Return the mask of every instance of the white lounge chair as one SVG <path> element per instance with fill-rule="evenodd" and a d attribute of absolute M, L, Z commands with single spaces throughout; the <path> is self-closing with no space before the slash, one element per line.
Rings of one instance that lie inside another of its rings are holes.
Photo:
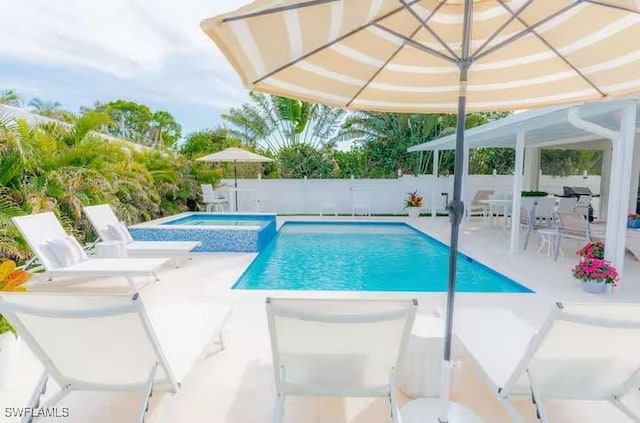
<path fill-rule="evenodd" d="M 126 421 L 142 422 L 152 390 L 176 392 L 187 374 L 205 355 L 212 344 L 217 343 L 223 348 L 221 330 L 231 310 L 227 307 L 215 306 L 200 299 L 180 305 L 175 303 L 165 306 L 145 307 L 138 293 L 132 295 L 99 295 L 32 293 L 0 293 L 0 310 L 44 367 L 44 372 L 32 395 L 29 404 L 4 404 L 5 406 L 39 408 L 53 407 L 68 395 L 86 391 L 120 391 L 137 392 L 139 400 L 135 419 Z M 45 391 L 51 380 L 60 389 L 56 392 L 54 387 Z"/>
<path fill-rule="evenodd" d="M 48 278 L 61 277 L 125 277 L 133 290 L 137 288 L 132 278 L 137 277 L 146 277 L 157 279 L 156 272 L 161 266 L 169 262 L 170 258 L 98 258 L 88 257 L 78 242 L 72 237 L 67 235 L 64 229 L 54 214 L 50 212 L 14 217 L 12 220 L 44 267 Z"/>
<path fill-rule="evenodd" d="M 126 227 L 117 217 L 111 208 L 107 203 L 102 205 L 88 206 L 83 208 L 86 215 L 97 234 L 104 241 L 109 241 L 124 242 L 126 247 L 127 256 L 134 257 L 170 257 L 178 262 L 179 259 L 187 260 L 191 251 L 195 248 L 201 245 L 201 242 L 183 241 L 137 241 L 133 240 Z"/>
<path fill-rule="evenodd" d="M 481 202 L 484 201 L 489 200 L 494 193 L 494 190 L 478 190 L 475 194 L 466 211 L 468 217 L 475 216 L 479 215 L 485 218 L 489 215 L 490 211 L 490 205 Z"/>
<path fill-rule="evenodd" d="M 220 190 L 215 190 L 211 184 L 201 184 L 202 195 L 205 206 L 205 210 L 208 212 L 215 211 L 224 211 L 227 206 L 228 208 L 230 204 L 226 194 Z"/>
<path fill-rule="evenodd" d="M 640 384 L 640 304 L 567 304 L 557 303 L 543 325 L 537 329 L 528 324 L 509 311 L 496 309 L 461 309 L 456 312 L 456 335 L 477 365 L 491 389 L 504 406 L 513 422 L 522 422 L 523 418 L 514 408 L 510 400 L 514 396 L 523 396 L 533 399 L 541 423 L 552 422 L 545 408 L 545 400 L 607 401 L 636 423 L 640 421 L 640 416 L 621 400 L 623 396 Z"/>
<path fill-rule="evenodd" d="M 392 422 L 400 422 L 396 393 L 395 371 L 398 359 L 406 346 L 417 308 L 417 301 L 312 300 L 267 298 L 267 311 L 273 356 L 277 396 L 273 422 L 282 423 L 286 396 L 335 396 L 386 397 L 390 398 Z"/>

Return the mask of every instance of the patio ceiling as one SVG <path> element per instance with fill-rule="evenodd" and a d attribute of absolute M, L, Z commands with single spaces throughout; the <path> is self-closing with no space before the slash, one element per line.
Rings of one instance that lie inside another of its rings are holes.
<path fill-rule="evenodd" d="M 572 125 L 569 121 L 570 110 L 577 109 L 580 117 L 596 124 L 612 130 L 619 130 L 620 112 L 629 100 L 640 101 L 640 97 L 635 96 L 628 98 L 532 110 L 516 113 L 481 126 L 465 131 L 465 142 L 472 148 L 502 147 L 515 148 L 517 131 L 525 130 L 525 147 L 543 147 L 550 148 L 562 146 L 568 148 L 601 149 L 610 145 L 609 141 L 602 141 L 602 137 L 587 132 Z M 433 150 L 451 150 L 455 148 L 455 134 L 447 136 L 408 148 L 408 152 L 415 152 Z"/>

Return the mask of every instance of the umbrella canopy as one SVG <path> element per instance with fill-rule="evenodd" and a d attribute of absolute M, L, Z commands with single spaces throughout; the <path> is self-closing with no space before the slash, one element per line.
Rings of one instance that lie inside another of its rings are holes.
<path fill-rule="evenodd" d="M 224 150 L 201 157 L 196 159 L 196 161 L 219 162 L 234 162 L 234 197 L 235 199 L 234 206 L 236 213 L 238 210 L 238 200 L 237 177 L 237 162 L 272 162 L 273 160 L 267 157 L 250 152 L 240 148 L 231 147 Z"/>
<path fill-rule="evenodd" d="M 205 20 L 200 25 L 227 57 L 249 89 L 341 107 L 409 113 L 456 112 L 462 49 L 464 0 L 406 0 L 261 0 L 228 14 Z M 474 0 L 471 11 L 468 79 L 467 90 L 467 111 L 521 109 L 621 95 L 636 91 L 640 86 L 640 53 L 633 40 L 640 39 L 639 5 L 632 0 L 479 0 Z"/>
<path fill-rule="evenodd" d="M 273 161 L 272 159 L 238 148 L 231 147 L 224 150 L 201 157 L 196 159 L 196 161 L 219 162 L 269 162 Z"/>
<path fill-rule="evenodd" d="M 201 25 L 235 68 L 247 88 L 272 94 L 341 107 L 388 112 L 428 113 L 457 112 L 456 149 L 453 198 L 448 207 L 451 229 L 444 360 L 443 399 L 448 398 L 452 345 L 452 332 L 459 225 L 464 214 L 464 205 L 461 201 L 465 118 L 467 111 L 515 110 L 618 96 L 640 91 L 640 52 L 634 45 L 640 37 L 640 5 L 633 0 L 277 0 L 258 0 L 234 12 L 205 20 Z M 421 421 L 478 421 L 471 411 L 444 401 L 433 407 L 427 407 Z"/>

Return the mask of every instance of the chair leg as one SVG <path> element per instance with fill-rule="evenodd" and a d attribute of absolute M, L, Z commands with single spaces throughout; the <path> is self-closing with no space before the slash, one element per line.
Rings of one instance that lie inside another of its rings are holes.
<path fill-rule="evenodd" d="M 397 400 L 397 393 L 396 372 L 393 368 L 390 373 L 389 394 L 389 398 L 390 402 L 392 423 L 401 423 L 400 411 Z"/>
<path fill-rule="evenodd" d="M 284 394 L 280 393 L 277 396 L 272 419 L 273 423 L 283 423 L 284 415 L 284 404 L 285 398 Z"/>
<path fill-rule="evenodd" d="M 549 240 L 547 236 L 542 234 L 540 234 L 540 241 L 538 249 L 536 251 L 536 255 L 540 253 L 549 242 Z"/>
<path fill-rule="evenodd" d="M 153 393 L 153 387 L 155 379 L 155 375 L 157 370 L 158 364 L 156 363 L 152 368 L 149 374 L 146 382 L 142 388 L 142 394 L 138 408 L 136 422 L 143 423 L 145 420 L 145 415 L 148 411 L 149 407 L 149 401 Z"/>
<path fill-rule="evenodd" d="M 620 401 L 619 397 L 613 397 L 609 399 L 610 403 L 628 417 L 632 421 L 635 423 L 640 423 L 640 416 L 636 413 L 629 407 Z"/>
<path fill-rule="evenodd" d="M 221 350 L 224 350 L 226 347 L 226 343 L 225 343 L 222 331 L 221 329 L 218 334 L 218 343 L 220 347 Z"/>
<path fill-rule="evenodd" d="M 555 246 L 554 261 L 557 261 L 559 254 L 561 246 L 561 244 L 562 236 L 558 234 L 558 235 L 555 236 Z"/>
<path fill-rule="evenodd" d="M 523 249 L 524 250 L 526 251 L 527 249 L 530 236 L 531 232 L 531 231 L 530 227 L 527 231 L 525 238 Z"/>
<path fill-rule="evenodd" d="M 541 395 L 537 384 L 535 379 L 529 370 L 526 371 L 529 381 L 529 385 L 531 392 L 531 398 L 536 410 L 537 417 L 541 423 L 545 423 L 549 422 L 546 410 L 544 406 L 544 400 Z"/>

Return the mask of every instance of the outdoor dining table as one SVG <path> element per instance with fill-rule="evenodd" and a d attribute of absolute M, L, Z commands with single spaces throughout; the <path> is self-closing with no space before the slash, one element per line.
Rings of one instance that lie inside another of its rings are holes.
<path fill-rule="evenodd" d="M 513 201 L 512 199 L 489 199 L 485 200 L 479 200 L 480 203 L 489 205 L 489 215 L 493 220 L 495 208 L 502 208 L 503 212 L 503 225 L 505 229 L 509 226 L 508 209 L 509 211 Z"/>

